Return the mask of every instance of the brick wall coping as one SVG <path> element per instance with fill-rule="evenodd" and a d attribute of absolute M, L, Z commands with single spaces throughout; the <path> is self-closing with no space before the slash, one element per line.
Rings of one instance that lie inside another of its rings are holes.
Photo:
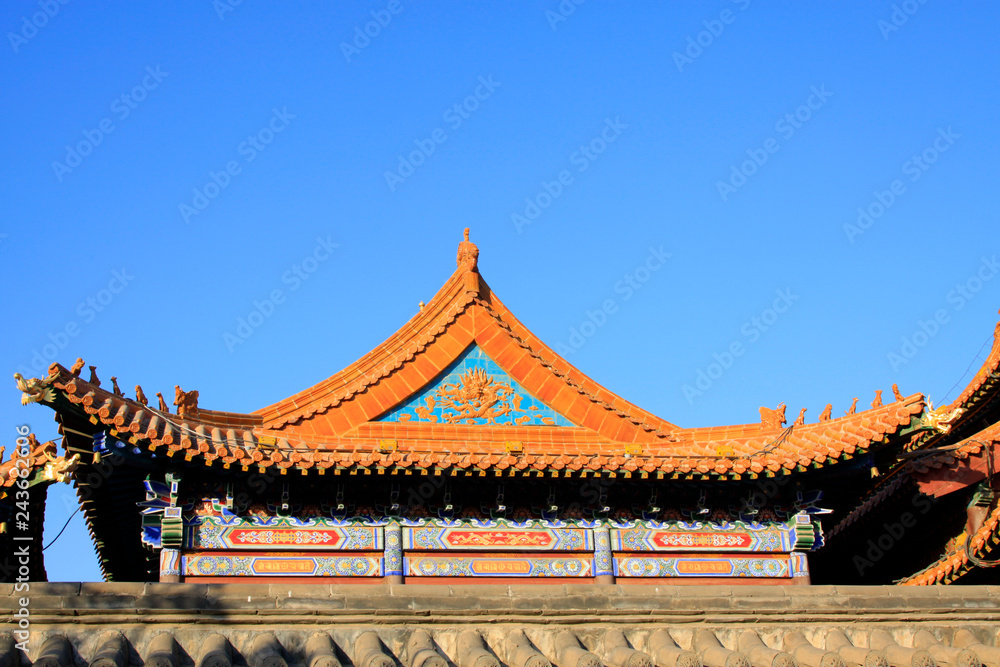
<path fill-rule="evenodd" d="M 419 623 L 483 623 L 485 617 L 494 622 L 564 624 L 601 621 L 611 623 L 796 623 L 868 621 L 874 622 L 965 621 L 995 621 L 1000 615 L 1000 586 L 930 586 L 926 587 L 862 586 L 688 586 L 541 584 L 537 585 L 447 585 L 227 584 L 78 583 L 32 583 L 28 592 L 14 592 L 14 584 L 0 584 L 0 624 L 11 621 L 22 597 L 28 596 L 33 622 L 93 624 L 124 623 L 203 623 L 286 624 L 353 623 L 376 624 Z"/>

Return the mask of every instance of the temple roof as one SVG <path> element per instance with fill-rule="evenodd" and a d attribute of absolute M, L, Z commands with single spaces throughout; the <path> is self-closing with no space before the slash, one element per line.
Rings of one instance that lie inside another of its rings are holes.
<path fill-rule="evenodd" d="M 917 430 L 905 448 L 907 452 L 889 468 L 863 501 L 827 532 L 827 537 L 831 539 L 856 524 L 898 493 L 910 491 L 913 484 L 922 493 L 938 497 L 978 482 L 986 476 L 985 446 L 1000 443 L 1000 422 L 996 421 L 1000 411 L 1000 322 L 995 328 L 990 352 L 982 365 L 958 397 L 946 405 L 936 409 L 929 405 L 922 422 L 934 427 Z M 994 472 L 1000 467 L 994 462 Z"/>
<path fill-rule="evenodd" d="M 833 419 L 785 427 L 784 412 L 761 407 L 762 423 L 702 428 L 682 428 L 616 395 L 569 363 L 527 329 L 502 303 L 478 272 L 478 249 L 467 236 L 460 245 L 456 270 L 431 301 L 397 332 L 352 365 L 299 393 L 249 414 L 212 411 L 197 406 L 197 392 L 177 391 L 178 415 L 156 409 L 79 377 L 82 359 L 71 370 L 54 363 L 49 378 L 37 381 L 32 400 L 85 412 L 92 422 L 109 428 L 113 437 L 201 464 L 298 470 L 357 469 L 380 473 L 415 468 L 486 474 L 487 470 L 533 473 L 623 472 L 696 479 L 769 476 L 825 466 L 870 452 L 917 423 L 926 406 L 920 393 L 883 406 L 878 398 L 872 408 Z M 42 389 L 55 388 L 55 400 Z"/>
<path fill-rule="evenodd" d="M 42 481 L 62 482 L 67 480 L 76 467 L 79 456 L 67 458 L 59 454 L 56 444 L 52 441 L 41 443 L 30 432 L 27 437 L 27 456 L 22 456 L 21 447 L 15 446 L 8 460 L 2 461 L 4 448 L 0 446 L 0 498 L 7 494 L 3 489 L 13 487 L 17 481 L 23 477 L 33 483 L 37 480 Z"/>
<path fill-rule="evenodd" d="M 958 432 L 972 432 L 978 430 L 987 410 L 995 408 L 995 401 L 1000 395 L 1000 321 L 995 325 L 993 341 L 990 352 L 984 362 L 964 389 L 952 402 L 935 410 L 939 415 L 946 416 L 950 429 L 927 431 L 916 435 L 910 444 L 909 449 L 922 449 L 935 446 L 951 434 Z"/>

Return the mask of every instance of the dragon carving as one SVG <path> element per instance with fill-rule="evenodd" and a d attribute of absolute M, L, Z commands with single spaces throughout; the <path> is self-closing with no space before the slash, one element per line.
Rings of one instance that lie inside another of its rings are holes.
<path fill-rule="evenodd" d="M 786 408 L 786 404 L 780 403 L 777 409 L 773 409 L 765 407 L 760 407 L 759 411 L 761 418 L 761 428 L 769 430 L 772 429 L 777 430 L 782 428 L 786 422 L 785 412 Z"/>
<path fill-rule="evenodd" d="M 41 469 L 40 480 L 68 483 L 79 464 L 79 453 L 68 458 L 59 454 L 55 443 L 51 441 L 40 443 L 32 432 L 27 435 L 27 443 L 23 448 L 19 446 L 14 451 L 10 460 L 0 464 L 0 486 L 9 486 L 20 477 L 19 471 L 24 469 L 33 470 Z M 2 448 L 0 448 L 0 459 L 2 459 Z M 23 458 L 23 463 L 19 462 Z"/>
<path fill-rule="evenodd" d="M 198 406 L 199 392 L 195 390 L 185 392 L 177 385 L 175 385 L 175 399 L 173 404 L 177 407 L 177 414 L 182 417 L 197 417 L 198 411 Z"/>
<path fill-rule="evenodd" d="M 424 399 L 426 407 L 424 406 L 417 406 L 415 410 L 418 416 L 423 419 L 433 422 L 437 422 L 437 415 L 431 413 L 436 406 L 435 398 L 429 396 Z"/>
<path fill-rule="evenodd" d="M 22 392 L 21 401 L 22 405 L 26 405 L 43 401 L 52 402 L 56 399 L 55 391 L 49 386 L 58 376 L 58 369 L 44 379 L 34 378 L 25 378 L 19 373 L 14 373 L 14 377 L 18 389 Z"/>
<path fill-rule="evenodd" d="M 62 483 L 68 483 L 72 475 L 78 467 L 79 461 L 79 455 L 78 453 L 69 458 L 62 456 L 52 456 L 46 449 L 42 452 L 47 461 L 44 466 L 42 473 L 42 479 Z"/>
<path fill-rule="evenodd" d="M 485 419 L 488 424 L 495 425 L 497 418 L 516 412 L 525 412 L 520 406 L 521 396 L 515 392 L 509 383 L 499 382 L 492 377 L 482 368 L 474 368 L 465 372 L 457 383 L 442 385 L 437 392 L 437 397 L 442 407 L 455 412 L 445 412 L 443 416 L 447 423 L 474 423 L 478 419 Z"/>
<path fill-rule="evenodd" d="M 933 404 L 928 400 L 926 411 L 923 416 L 920 424 L 922 428 L 934 429 L 942 433 L 946 434 L 950 431 L 953 424 L 964 412 L 963 408 L 957 407 L 949 412 L 944 408 L 934 409 Z"/>

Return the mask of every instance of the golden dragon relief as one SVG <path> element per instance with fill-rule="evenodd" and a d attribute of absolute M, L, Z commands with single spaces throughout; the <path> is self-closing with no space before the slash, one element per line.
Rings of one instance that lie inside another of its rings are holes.
<path fill-rule="evenodd" d="M 527 424 L 538 415 L 531 415 L 521 407 L 522 396 L 515 391 L 510 383 L 498 381 L 482 368 L 473 368 L 468 370 L 454 383 L 445 383 L 438 388 L 433 396 L 424 397 L 424 405 L 415 407 L 415 411 L 419 419 L 437 423 L 439 416 L 433 412 L 438 408 L 444 408 L 441 417 L 444 422 L 452 424 L 462 423 L 475 424 L 479 420 L 485 420 L 486 424 L 495 425 L 498 418 L 524 413 L 513 418 L 513 422 L 518 425 Z M 554 420 L 550 417 L 538 417 L 545 425 L 554 425 Z M 411 417 L 405 414 L 400 417 L 400 421 L 408 421 Z M 537 410 L 536 406 L 531 406 L 528 410 Z"/>
<path fill-rule="evenodd" d="M 928 401 L 925 411 L 921 419 L 921 426 L 930 429 L 934 429 L 942 433 L 946 433 L 950 432 L 952 425 L 964 412 L 963 408 L 958 407 L 948 412 L 943 406 L 935 410 L 932 402 Z"/>

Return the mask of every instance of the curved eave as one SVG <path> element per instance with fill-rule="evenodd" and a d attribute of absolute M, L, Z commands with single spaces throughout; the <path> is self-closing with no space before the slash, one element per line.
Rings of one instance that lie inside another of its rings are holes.
<path fill-rule="evenodd" d="M 960 395 L 946 407 L 944 411 L 950 411 L 959 407 L 969 410 L 975 407 L 974 399 L 981 396 L 985 390 L 990 391 L 995 388 L 1000 381 L 998 374 L 1000 367 L 1000 321 L 995 325 L 994 338 L 990 352 L 986 360 Z M 963 420 L 967 417 L 963 414 Z"/>
<path fill-rule="evenodd" d="M 944 555 L 931 565 L 919 572 L 898 582 L 901 585 L 928 585 L 953 583 L 972 569 L 976 565 L 969 559 L 963 541 L 956 551 Z M 978 530 L 970 537 L 964 538 L 971 541 L 969 550 L 977 559 L 996 559 L 1000 549 L 1000 506 L 996 506 L 986 518 Z"/>
<path fill-rule="evenodd" d="M 400 449 L 382 452 L 379 438 L 346 438 L 338 442 L 321 444 L 304 440 L 278 439 L 273 447 L 262 446 L 260 431 L 226 428 L 150 409 L 71 376 L 53 382 L 58 396 L 63 397 L 93 423 L 107 428 L 113 437 L 170 457 L 179 456 L 195 465 L 267 469 L 304 474 L 349 471 L 389 475 L 417 469 L 423 474 L 481 475 L 485 474 L 574 476 L 631 474 L 683 480 L 734 480 L 785 475 L 832 465 L 866 453 L 883 444 L 923 410 L 923 398 L 919 393 L 897 403 L 821 423 L 794 427 L 783 431 L 763 431 L 755 425 L 679 430 L 677 440 L 662 445 L 642 446 L 629 453 L 608 451 L 608 443 L 599 440 L 581 441 L 590 451 L 567 453 L 545 452 L 545 443 L 531 443 L 520 453 L 507 452 L 499 434 L 494 440 L 480 443 L 478 451 L 442 451 L 434 440 L 402 444 Z M 553 428 L 549 432 L 572 430 Z"/>
<path fill-rule="evenodd" d="M 253 413 L 261 419 L 265 429 L 288 430 L 288 437 L 323 440 L 319 436 L 351 436 L 354 430 L 402 402 L 439 374 L 470 345 L 476 343 L 528 391 L 573 422 L 614 443 L 669 441 L 678 427 L 626 401 L 579 371 L 535 336 L 500 302 L 477 272 L 462 267 L 454 273 L 426 307 L 384 343 L 341 372 L 285 400 Z"/>
<path fill-rule="evenodd" d="M 18 464 L 22 457 L 18 457 L 18 449 L 16 445 L 10 459 L 4 462 L 0 462 L 0 498 L 7 493 L 1 489 L 12 488 L 18 480 L 22 478 L 19 471 L 25 469 L 29 471 L 25 478 L 33 485 L 38 483 L 38 474 L 43 471 L 47 463 L 59 456 L 58 449 L 53 441 L 48 441 L 44 443 L 36 443 L 35 447 L 31 449 L 28 456 L 23 458 L 27 460 L 26 465 Z M 41 480 L 50 482 L 53 480 Z"/>
<path fill-rule="evenodd" d="M 918 435 L 910 445 L 910 449 L 919 449 L 933 446 L 948 438 L 948 433 L 964 429 L 1000 391 L 1000 321 L 994 328 L 994 337 L 990 353 L 964 390 L 952 402 L 936 411 L 945 414 L 961 408 L 962 413 L 952 424 L 948 432 L 930 432 Z"/>
<path fill-rule="evenodd" d="M 985 446 L 1000 443 L 1000 423 L 996 423 L 963 440 L 920 457 L 907 459 L 886 475 L 864 500 L 826 533 L 827 539 L 832 539 L 855 524 L 901 490 L 915 490 L 932 495 L 939 495 L 968 486 L 965 475 L 955 475 L 957 466 L 971 458 L 980 456 Z M 941 484 L 938 480 L 937 471 L 944 471 L 945 484 Z M 978 480 L 983 476 L 973 474 Z"/>
<path fill-rule="evenodd" d="M 260 418 L 270 428 L 280 428 L 299 419 L 307 418 L 336 406 L 401 368 L 403 364 L 424 352 L 427 344 L 445 333 L 446 329 L 474 298 L 478 289 L 478 275 L 458 270 L 450 277 L 428 304 L 388 339 L 345 369 L 314 385 L 287 398 L 252 413 Z M 477 281 L 473 285 L 466 275 L 472 275 Z"/>
<path fill-rule="evenodd" d="M 869 493 L 862 502 L 845 516 L 829 530 L 824 533 L 828 542 L 856 524 L 879 507 L 903 488 L 908 488 L 908 482 L 913 482 L 908 472 L 903 471 L 886 480 Z"/>

